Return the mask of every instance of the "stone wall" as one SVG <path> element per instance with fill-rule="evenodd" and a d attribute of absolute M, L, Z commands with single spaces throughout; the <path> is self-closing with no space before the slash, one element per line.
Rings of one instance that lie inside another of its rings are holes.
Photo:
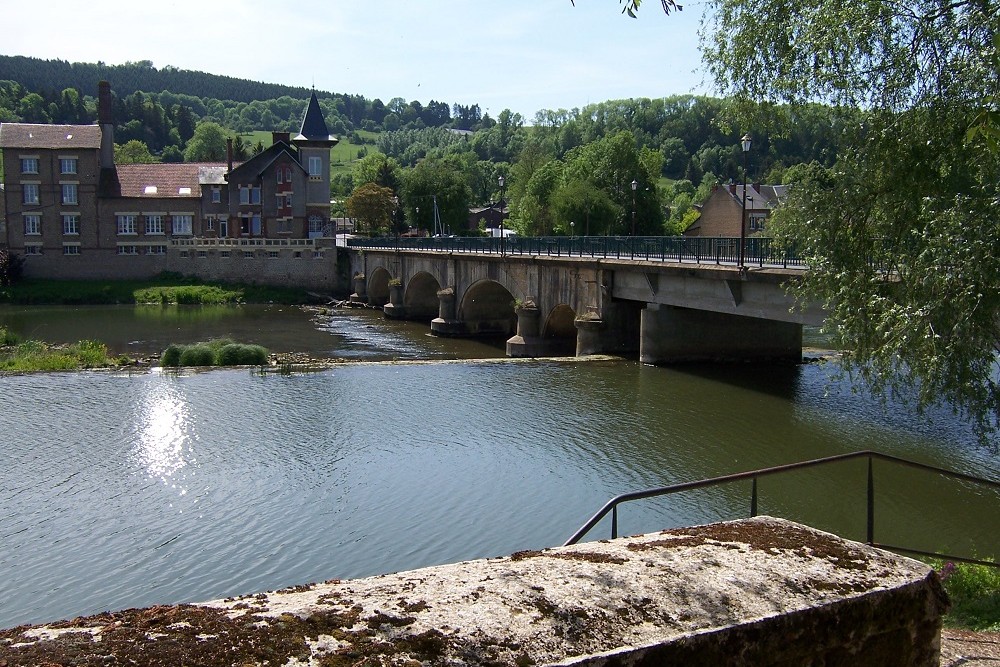
<path fill-rule="evenodd" d="M 317 240 L 316 245 L 290 246 L 222 246 L 218 245 L 190 246 L 168 246 L 165 254 L 118 255 L 115 249 L 88 249 L 78 256 L 63 256 L 55 251 L 25 258 L 24 277 L 79 280 L 150 279 L 164 272 L 173 272 L 206 280 L 303 288 L 327 294 L 346 294 L 346 282 L 339 272 L 338 249 L 331 241 Z"/>
<path fill-rule="evenodd" d="M 338 580 L 205 603 L 107 613 L 62 623 L 0 631 L 0 665 L 71 664 L 340 665 L 466 664 L 471 665 L 839 665 L 857 667 L 930 667 L 939 664 L 941 615 L 948 603 L 934 572 L 921 563 L 782 520 L 759 518 L 537 551 L 349 581 Z"/>

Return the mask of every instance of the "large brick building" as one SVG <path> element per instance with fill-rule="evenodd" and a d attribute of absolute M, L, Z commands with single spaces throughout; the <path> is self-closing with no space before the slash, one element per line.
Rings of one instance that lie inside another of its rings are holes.
<path fill-rule="evenodd" d="M 315 93 L 309 101 L 298 136 L 274 132 L 272 146 L 242 163 L 191 164 L 115 164 L 110 85 L 102 81 L 99 91 L 99 119 L 97 125 L 0 124 L 0 140 L 5 178 L 3 188 L 0 244 L 25 257 L 28 275 L 59 277 L 142 276 L 175 269 L 165 260 L 169 254 L 223 259 L 237 254 L 247 259 L 258 255 L 276 258 L 281 251 L 311 255 L 309 239 L 330 235 L 330 150 L 337 140 L 328 133 Z"/>

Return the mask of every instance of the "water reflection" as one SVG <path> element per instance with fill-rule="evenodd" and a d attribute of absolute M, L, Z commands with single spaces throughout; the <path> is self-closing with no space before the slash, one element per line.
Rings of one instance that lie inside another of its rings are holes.
<path fill-rule="evenodd" d="M 136 406 L 137 433 L 132 452 L 138 462 L 147 472 L 149 476 L 160 479 L 163 483 L 177 487 L 178 483 L 171 478 L 189 463 L 190 447 L 188 432 L 192 429 L 186 404 L 173 383 L 160 383 L 147 386 L 148 393 Z M 179 487 L 181 495 L 186 494 L 186 488 Z"/>

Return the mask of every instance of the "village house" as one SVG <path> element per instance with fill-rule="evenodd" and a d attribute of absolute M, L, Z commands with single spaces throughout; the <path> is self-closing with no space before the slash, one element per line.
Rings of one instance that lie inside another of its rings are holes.
<path fill-rule="evenodd" d="M 740 225 L 744 214 L 742 200 L 744 193 L 744 184 L 731 184 L 715 185 L 710 196 L 699 208 L 701 216 L 684 232 L 684 236 L 717 237 L 741 237 Z M 784 201 L 789 185 L 763 185 L 754 183 L 746 185 L 745 235 L 749 236 L 764 232 L 766 223 L 774 209 Z"/>
<path fill-rule="evenodd" d="M 0 240 L 11 252 L 24 255 L 26 275 L 70 278 L 151 276 L 165 270 L 178 270 L 168 259 L 195 257 L 206 259 L 280 257 L 282 252 L 296 258 L 316 255 L 314 239 L 333 235 L 330 216 L 330 150 L 338 141 L 330 135 L 315 94 L 310 98 L 298 136 L 273 132 L 271 147 L 237 165 L 231 158 L 225 163 L 115 164 L 110 84 L 100 82 L 98 125 L 0 124 L 0 142 L 5 178 L 0 219 L 7 221 Z"/>

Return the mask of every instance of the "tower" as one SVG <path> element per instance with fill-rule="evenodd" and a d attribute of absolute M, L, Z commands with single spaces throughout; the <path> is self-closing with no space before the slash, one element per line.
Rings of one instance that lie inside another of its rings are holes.
<path fill-rule="evenodd" d="M 307 173 L 306 200 L 306 215 L 308 236 L 318 235 L 329 221 L 330 211 L 330 157 L 331 149 L 338 141 L 334 136 L 330 135 L 314 90 L 304 115 L 299 134 L 293 138 L 292 142 L 298 149 L 300 163 Z"/>

